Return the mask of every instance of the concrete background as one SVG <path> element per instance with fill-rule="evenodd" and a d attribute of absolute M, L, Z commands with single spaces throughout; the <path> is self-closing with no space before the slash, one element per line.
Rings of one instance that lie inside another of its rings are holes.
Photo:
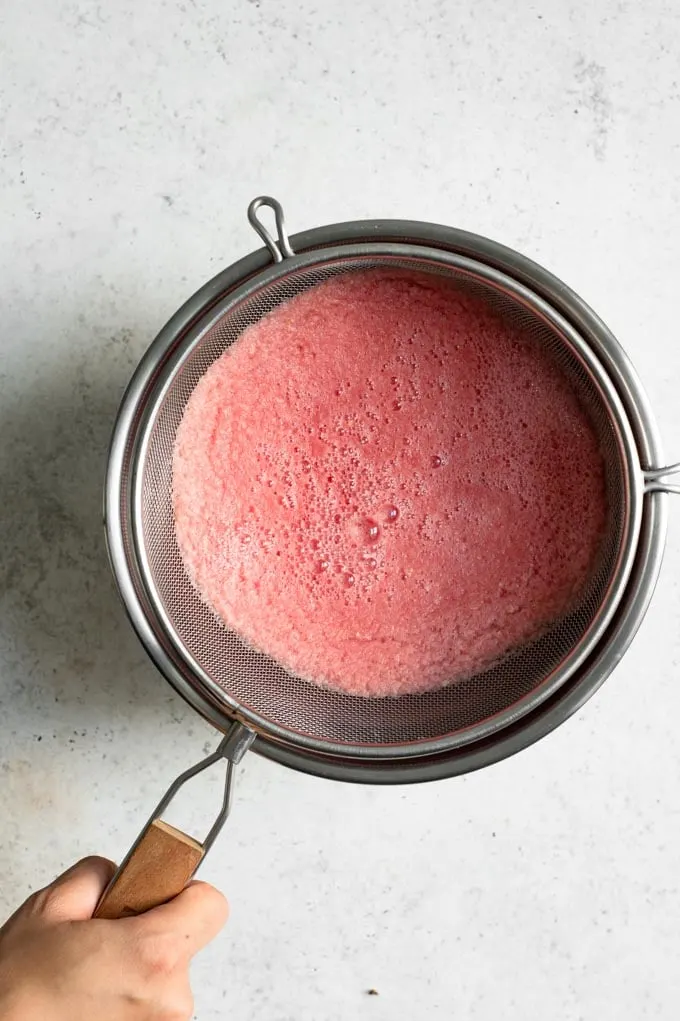
<path fill-rule="evenodd" d="M 169 779 L 216 743 L 216 735 L 173 694 L 142 654 L 114 594 L 104 551 L 100 506 L 107 442 L 119 397 L 136 362 L 160 326 L 206 278 L 259 244 L 244 218 L 248 200 L 264 190 L 284 201 L 291 231 L 340 219 L 389 216 L 439 221 L 490 235 L 548 266 L 590 302 L 620 338 L 648 389 L 671 460 L 680 458 L 680 343 L 676 311 L 680 240 L 680 8 L 671 0 L 519 3 L 304 0 L 119 0 L 114 3 L 4 0 L 0 16 L 0 915 L 80 855 L 94 851 L 120 857 Z M 415 788 L 371 789 L 324 783 L 249 757 L 240 779 L 233 819 L 202 871 L 231 896 L 233 920 L 195 965 L 196 1017 L 202 1021 L 409 1021 L 413 1018 L 522 1021 L 644 1021 L 677 1017 L 680 945 L 680 499 L 672 505 L 668 550 L 654 603 L 636 641 L 617 672 L 578 717 L 526 753 L 474 776 Z M 197 830 L 210 819 L 220 778 L 212 777 L 188 812 Z"/>

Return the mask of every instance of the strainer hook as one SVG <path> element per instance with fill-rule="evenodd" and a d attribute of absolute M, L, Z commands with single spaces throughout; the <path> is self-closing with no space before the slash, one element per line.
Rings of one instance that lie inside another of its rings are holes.
<path fill-rule="evenodd" d="M 247 213 L 249 222 L 268 247 L 276 264 L 287 258 L 291 258 L 295 254 L 291 246 L 285 226 L 285 219 L 282 206 L 275 198 L 268 196 L 258 196 L 249 205 Z M 269 207 L 274 212 L 278 238 L 278 243 L 257 215 L 258 211 L 263 206 Z"/>
<path fill-rule="evenodd" d="M 645 484 L 645 492 L 649 493 L 654 492 L 659 492 L 680 495 L 680 485 L 676 485 L 665 481 L 666 477 L 671 476 L 680 476 L 680 462 L 656 469 L 650 469 L 644 472 Z"/>

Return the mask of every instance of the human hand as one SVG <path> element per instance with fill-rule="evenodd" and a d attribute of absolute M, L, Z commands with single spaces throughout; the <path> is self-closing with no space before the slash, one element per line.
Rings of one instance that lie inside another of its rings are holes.
<path fill-rule="evenodd" d="M 189 980 L 189 963 L 194 954 L 214 938 L 226 921 L 229 906 L 223 896 L 210 885 L 195 881 L 170 902 L 138 916 L 112 921 L 91 918 L 101 895 L 116 867 L 103 858 L 87 858 L 72 867 L 52 884 L 29 898 L 0 930 L 0 1021 L 189 1021 L 194 1009 Z"/>

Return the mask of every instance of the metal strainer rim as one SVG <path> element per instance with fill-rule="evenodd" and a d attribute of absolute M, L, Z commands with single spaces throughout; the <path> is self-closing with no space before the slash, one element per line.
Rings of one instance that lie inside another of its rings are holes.
<path fill-rule="evenodd" d="M 633 434 L 615 388 L 591 347 L 566 319 L 541 297 L 511 277 L 484 263 L 453 253 L 413 244 L 384 244 L 363 242 L 358 246 L 344 245 L 306 252 L 257 274 L 226 295 L 176 340 L 173 352 L 156 379 L 138 420 L 134 454 L 132 459 L 135 470 L 143 464 L 149 429 L 166 388 L 201 337 L 229 306 L 290 271 L 336 258 L 344 259 L 379 254 L 408 258 L 422 258 L 454 266 L 459 271 L 468 271 L 510 292 L 515 299 L 522 297 L 534 313 L 538 310 L 565 336 L 588 366 L 609 408 L 615 410 L 615 419 L 624 454 L 630 509 L 628 530 L 614 579 L 597 615 L 598 625 L 587 642 L 581 642 L 579 656 L 569 657 L 569 669 L 560 668 L 555 677 L 491 720 L 443 738 L 420 741 L 414 744 L 378 746 L 341 744 L 297 734 L 243 708 L 206 674 L 186 651 L 173 628 L 158 597 L 135 522 L 141 521 L 139 504 L 140 472 L 136 473 L 134 484 L 135 498 L 132 519 L 132 532 L 147 609 L 163 622 L 165 638 L 170 638 L 175 660 L 187 662 L 198 680 L 235 714 L 277 742 L 305 746 L 314 752 L 363 759 L 394 759 L 437 754 L 486 738 L 510 725 L 551 696 L 577 669 L 596 644 L 615 610 L 626 584 L 636 547 L 641 513 L 643 481 Z"/>

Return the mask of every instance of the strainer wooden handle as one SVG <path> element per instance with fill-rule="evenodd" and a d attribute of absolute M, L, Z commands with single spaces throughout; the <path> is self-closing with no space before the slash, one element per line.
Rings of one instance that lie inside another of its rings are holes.
<path fill-rule="evenodd" d="M 106 891 L 96 910 L 95 917 L 105 919 L 116 919 L 142 913 L 168 901 L 178 895 L 192 878 L 204 855 L 204 847 L 191 837 L 158 818 L 152 821 L 143 832 L 137 845 Z"/>
<path fill-rule="evenodd" d="M 95 911 L 94 918 L 114 919 L 142 913 L 170 900 L 181 892 L 192 877 L 210 848 L 229 815 L 234 769 L 255 739 L 255 733 L 240 722 L 236 722 L 215 751 L 179 776 L 168 789 L 106 889 Z M 227 767 L 222 807 L 205 840 L 201 843 L 160 818 L 181 787 L 189 780 L 221 760 L 226 760 Z"/>

